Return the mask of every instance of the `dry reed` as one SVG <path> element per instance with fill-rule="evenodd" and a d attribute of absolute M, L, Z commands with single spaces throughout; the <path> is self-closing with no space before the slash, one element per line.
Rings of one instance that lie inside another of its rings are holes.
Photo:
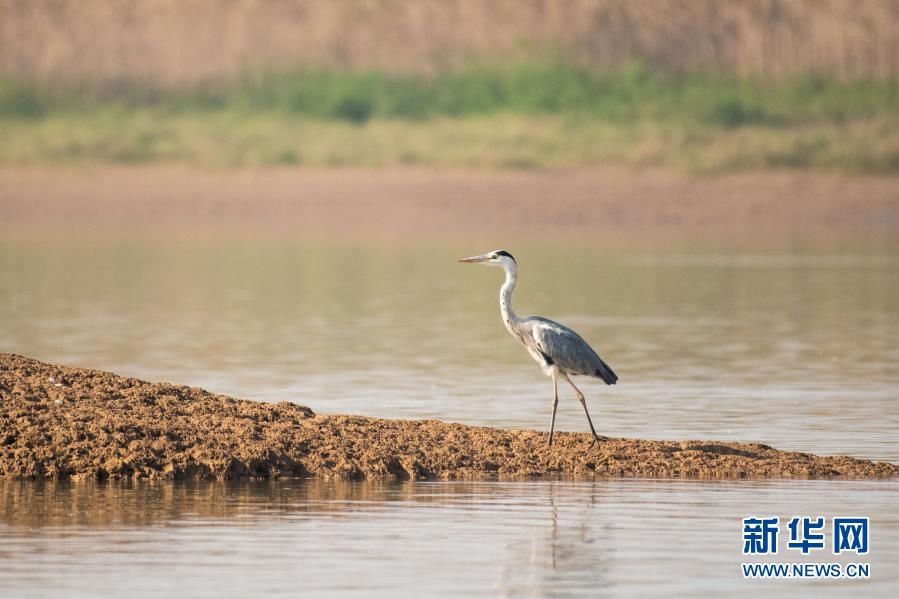
<path fill-rule="evenodd" d="M 670 71 L 707 70 L 777 79 L 812 72 L 847 80 L 896 78 L 899 71 L 899 0 L 531 0 L 304 0 L 259 1 L 177 0 L 0 0 L 0 75 L 47 83 L 89 83 L 106 86 L 135 81 L 156 86 L 173 86 L 225 80 L 255 69 L 276 70 L 308 67 L 429 73 L 475 60 L 533 59 L 551 54 L 576 64 L 604 68 L 636 61 Z"/>

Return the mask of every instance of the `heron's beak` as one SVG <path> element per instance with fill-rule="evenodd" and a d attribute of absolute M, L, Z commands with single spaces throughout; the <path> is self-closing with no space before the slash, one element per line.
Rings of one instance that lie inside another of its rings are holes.
<path fill-rule="evenodd" d="M 491 259 L 489 255 L 481 255 L 465 258 L 459 259 L 458 262 L 467 263 L 480 263 L 485 262 Z"/>

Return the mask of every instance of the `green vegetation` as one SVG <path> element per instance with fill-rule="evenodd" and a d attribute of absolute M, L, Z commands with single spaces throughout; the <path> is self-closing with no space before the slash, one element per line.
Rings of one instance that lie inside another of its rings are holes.
<path fill-rule="evenodd" d="M 254 76 L 227 86 L 164 91 L 125 83 L 112 89 L 54 89 L 0 80 L 0 162 L 9 164 L 93 161 L 120 162 L 172 161 L 221 166 L 272 164 L 348 165 L 427 164 L 454 166 L 520 167 L 563 166 L 606 161 L 666 165 L 698 171 L 786 166 L 866 171 L 899 171 L 899 83 L 893 81 L 842 83 L 817 76 L 776 83 L 709 75 L 665 75 L 637 66 L 603 74 L 565 65 L 521 64 L 499 67 L 477 66 L 432 77 L 370 73 L 305 72 Z"/>

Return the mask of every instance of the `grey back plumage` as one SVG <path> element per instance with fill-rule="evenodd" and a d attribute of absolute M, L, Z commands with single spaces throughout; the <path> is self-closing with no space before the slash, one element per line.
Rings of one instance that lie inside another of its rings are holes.
<path fill-rule="evenodd" d="M 531 353 L 538 352 L 548 365 L 555 365 L 565 373 L 573 375 L 581 375 L 599 378 L 608 384 L 616 384 L 618 377 L 611 368 L 603 361 L 586 341 L 570 328 L 549 319 L 535 316 L 521 318 L 515 323 L 516 337 Z"/>

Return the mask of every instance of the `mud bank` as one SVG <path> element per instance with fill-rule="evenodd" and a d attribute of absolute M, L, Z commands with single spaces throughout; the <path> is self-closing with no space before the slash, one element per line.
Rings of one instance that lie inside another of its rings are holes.
<path fill-rule="evenodd" d="M 545 433 L 531 430 L 504 430 L 433 421 L 388 420 L 365 417 L 315 414 L 308 408 L 287 402 L 271 404 L 236 399 L 185 386 L 148 382 L 100 371 L 62 367 L 11 354 L 0 354 L 0 476 L 62 478 L 225 478 L 295 476 L 347 479 L 570 477 L 813 478 L 837 477 L 882 478 L 899 476 L 899 466 L 845 457 L 822 457 L 804 453 L 780 451 L 764 445 L 693 441 L 656 441 L 614 438 L 591 449 L 588 433 L 559 433 L 552 449 L 545 445 Z"/>
<path fill-rule="evenodd" d="M 432 237 L 480 234 L 492 236 L 561 234 L 597 238 L 667 235 L 757 239 L 767 236 L 832 240 L 836 234 L 892 235 L 899 225 L 899 175 L 854 176 L 811 171 L 762 171 L 693 178 L 665 169 L 639 169 L 611 166 L 576 169 L 519 171 L 459 170 L 426 168 L 342 169 L 310 169 L 265 168 L 225 171 L 173 166 L 98 166 L 82 169 L 52 167 L 0 168 L 0 231 L 65 230 L 82 232 L 88 227 L 120 232 L 223 230 L 246 233 L 278 231 L 315 238 L 351 235 L 354 240 L 376 236 Z"/>

